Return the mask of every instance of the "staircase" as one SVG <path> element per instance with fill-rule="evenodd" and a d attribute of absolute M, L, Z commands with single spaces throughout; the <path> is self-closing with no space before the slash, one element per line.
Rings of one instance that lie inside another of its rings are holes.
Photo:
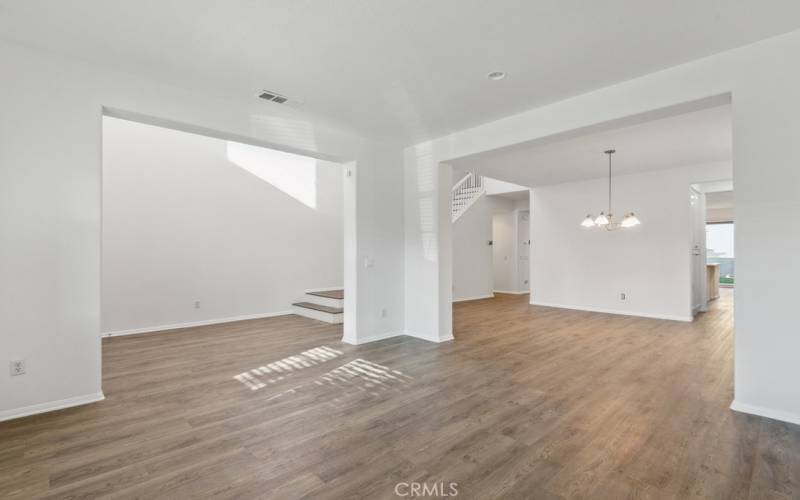
<path fill-rule="evenodd" d="M 452 189 L 451 199 L 452 223 L 457 220 L 485 193 L 485 189 L 482 176 L 475 175 L 471 173 L 467 173 Z"/>
<path fill-rule="evenodd" d="M 308 291 L 304 297 L 305 301 L 298 302 L 292 304 L 292 309 L 295 314 L 317 320 L 333 324 L 343 324 L 344 290 L 326 290 L 324 291 Z"/>

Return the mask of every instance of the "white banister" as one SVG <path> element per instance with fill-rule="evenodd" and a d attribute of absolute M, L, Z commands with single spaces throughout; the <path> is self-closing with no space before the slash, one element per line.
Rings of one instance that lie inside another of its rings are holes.
<path fill-rule="evenodd" d="M 468 173 L 458 181 L 452 188 L 452 192 L 454 192 L 458 190 L 467 180 L 471 178 L 473 174 L 469 173 Z"/>
<path fill-rule="evenodd" d="M 451 198 L 452 221 L 454 222 L 464 214 L 485 192 L 483 177 L 469 173 L 459 180 L 452 189 Z"/>

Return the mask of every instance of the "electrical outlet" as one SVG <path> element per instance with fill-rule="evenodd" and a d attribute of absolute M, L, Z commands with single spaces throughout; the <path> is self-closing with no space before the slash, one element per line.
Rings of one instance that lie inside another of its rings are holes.
<path fill-rule="evenodd" d="M 626 300 L 626 293 L 620 293 L 620 300 Z"/>
<path fill-rule="evenodd" d="M 201 306 L 201 305 L 200 301 L 195 301 L 194 303 L 194 307 L 195 309 L 199 309 Z"/>
<path fill-rule="evenodd" d="M 385 308 L 381 308 L 380 313 L 381 318 L 386 318 L 387 316 L 387 309 Z"/>
<path fill-rule="evenodd" d="M 15 376 L 22 375 L 26 373 L 25 360 L 14 360 L 9 362 L 9 370 L 11 376 Z"/>

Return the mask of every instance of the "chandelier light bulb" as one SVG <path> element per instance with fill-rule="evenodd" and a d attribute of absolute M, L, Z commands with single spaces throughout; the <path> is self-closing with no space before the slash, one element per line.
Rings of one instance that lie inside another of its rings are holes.
<path fill-rule="evenodd" d="M 587 215 L 585 219 L 582 221 L 581 225 L 584 227 L 591 227 L 595 226 L 595 223 L 591 215 Z"/>
<path fill-rule="evenodd" d="M 626 214 L 623 219 L 620 225 L 621 227 L 626 228 L 632 227 L 633 225 L 632 221 L 630 217 L 630 214 Z"/>
<path fill-rule="evenodd" d="M 609 224 L 609 219 L 602 211 L 599 216 L 594 220 L 594 223 L 599 226 L 604 226 Z"/>
<path fill-rule="evenodd" d="M 628 228 L 636 226 L 640 224 L 640 222 L 633 212 L 627 213 L 621 224 L 622 227 Z"/>

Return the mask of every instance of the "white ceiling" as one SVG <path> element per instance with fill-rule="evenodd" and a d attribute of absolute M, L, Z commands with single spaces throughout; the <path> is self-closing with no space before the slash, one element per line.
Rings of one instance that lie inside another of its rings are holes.
<path fill-rule="evenodd" d="M 724 105 L 625 127 L 608 130 L 545 144 L 522 145 L 452 161 L 453 168 L 460 171 L 473 171 L 483 175 L 526 186 L 533 187 L 570 182 L 606 176 L 608 171 L 608 160 L 603 151 L 612 148 L 617 150 L 612 163 L 613 175 L 619 175 L 695 164 L 728 161 L 732 158 L 731 106 Z"/>
<path fill-rule="evenodd" d="M 800 28 L 800 3 L 796 0 L 613 0 L 598 1 L 554 0 L 332 0 L 227 0 L 0 0 L 0 37 L 151 76 L 179 85 L 252 96 L 262 87 L 302 100 L 309 111 L 334 119 L 361 132 L 408 143 L 439 136 L 640 75 Z M 507 71 L 509 77 L 499 82 L 488 81 L 484 75 L 493 70 Z"/>
<path fill-rule="evenodd" d="M 518 191 L 502 193 L 494 194 L 489 194 L 488 196 L 510 200 L 515 201 L 520 200 L 524 200 L 529 199 L 529 195 L 530 191 L 528 189 L 523 191 Z"/>

